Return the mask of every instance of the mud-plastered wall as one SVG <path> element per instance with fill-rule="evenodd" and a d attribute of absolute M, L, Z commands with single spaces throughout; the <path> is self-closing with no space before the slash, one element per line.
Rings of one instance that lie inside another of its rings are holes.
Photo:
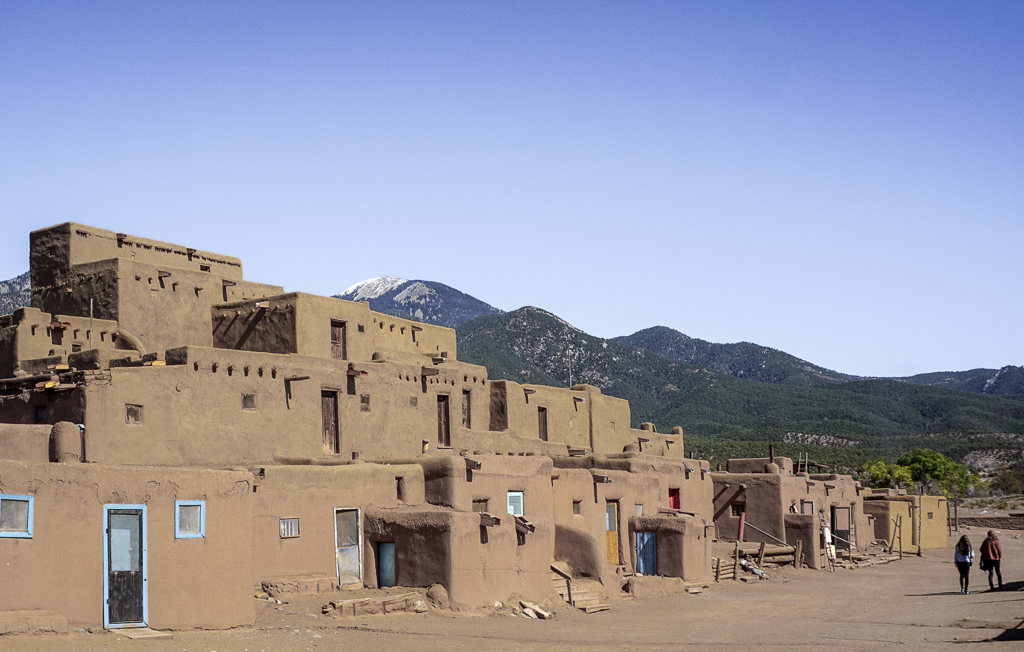
<path fill-rule="evenodd" d="M 40 464 L 0 461 L 0 494 L 32 496 L 32 538 L 0 538 L 0 585 L 9 588 L 0 592 L 0 611 L 41 609 L 58 611 L 74 625 L 102 627 L 104 615 L 104 505 L 146 505 L 144 532 L 147 555 L 147 598 L 150 626 L 157 628 L 227 628 L 252 624 L 254 615 L 251 586 L 251 491 L 248 472 L 122 467 L 75 464 Z M 201 501 L 205 514 L 205 530 L 202 537 L 176 538 L 174 501 Z"/>
<path fill-rule="evenodd" d="M 422 506 L 424 501 L 422 468 L 417 465 L 401 464 L 389 465 L 355 463 L 336 466 L 262 466 L 263 478 L 259 479 L 254 493 L 253 542 L 255 564 L 252 582 L 257 583 L 271 578 L 294 576 L 337 577 L 335 510 L 360 510 L 359 530 L 363 532 L 366 509 L 393 509 L 410 506 Z M 372 578 L 372 574 L 365 571 L 360 579 Z M 282 524 L 282 520 L 298 519 L 292 523 Z"/>
<path fill-rule="evenodd" d="M 744 540 L 771 543 L 777 543 L 774 539 L 785 540 L 784 513 L 789 510 L 783 508 L 782 493 L 782 475 L 762 473 L 755 474 L 713 473 L 714 487 L 714 518 L 720 538 L 737 539 L 739 528 L 740 514 L 744 514 L 745 522 L 771 535 L 765 535 L 752 528 L 745 528 Z"/>
<path fill-rule="evenodd" d="M 794 476 L 783 475 L 783 490 L 782 501 L 783 509 L 789 513 L 812 513 L 810 506 L 813 506 L 813 515 L 817 518 L 820 513 L 824 515 L 825 523 L 833 528 L 833 513 L 838 509 L 848 510 L 851 523 L 848 541 L 857 548 L 863 548 L 874 540 L 874 531 L 864 511 L 863 500 L 857 483 L 851 476 L 835 474 L 815 474 L 807 475 L 802 473 Z M 845 519 L 839 519 L 841 525 L 845 525 Z M 836 527 L 837 531 L 844 528 Z"/>
<path fill-rule="evenodd" d="M 60 314 L 52 315 L 30 307 L 20 309 L 0 323 L 0 376 L 7 378 L 13 376 L 14 371 L 19 369 L 32 373 L 26 366 L 27 361 L 61 355 L 63 362 L 67 362 L 67 356 L 73 353 L 92 349 L 111 350 L 115 348 L 117 325 L 114 321 Z M 5 328 L 4 321 L 9 324 Z"/>

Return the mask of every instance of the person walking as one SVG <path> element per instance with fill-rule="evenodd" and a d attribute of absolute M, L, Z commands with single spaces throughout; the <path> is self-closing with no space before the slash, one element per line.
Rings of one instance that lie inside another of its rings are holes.
<path fill-rule="evenodd" d="M 971 543 L 967 535 L 963 535 L 956 545 L 954 555 L 954 561 L 959 572 L 959 577 L 961 593 L 965 594 L 969 594 L 969 575 L 972 564 L 974 553 Z"/>
<path fill-rule="evenodd" d="M 993 571 L 998 579 L 999 589 L 1003 589 L 1003 584 L 1000 567 L 1001 555 L 1001 546 L 995 532 L 990 530 L 980 547 L 981 561 L 979 565 L 980 569 L 988 571 L 988 580 L 991 590 L 995 590 L 993 579 Z"/>

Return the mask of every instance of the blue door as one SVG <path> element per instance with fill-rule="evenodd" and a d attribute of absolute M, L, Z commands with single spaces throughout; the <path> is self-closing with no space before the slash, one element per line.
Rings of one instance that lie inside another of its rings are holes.
<path fill-rule="evenodd" d="M 379 588 L 396 586 L 395 545 L 393 542 L 380 542 L 378 545 L 378 576 Z"/>
<path fill-rule="evenodd" d="M 638 574 L 652 576 L 657 574 L 656 561 L 656 536 L 654 532 L 636 532 L 636 547 L 637 569 Z"/>

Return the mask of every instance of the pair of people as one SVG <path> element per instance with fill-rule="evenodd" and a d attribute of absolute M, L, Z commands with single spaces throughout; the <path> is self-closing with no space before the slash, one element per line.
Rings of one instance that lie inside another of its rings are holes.
<path fill-rule="evenodd" d="M 990 530 L 987 537 L 981 545 L 981 562 L 980 569 L 988 571 L 988 578 L 991 590 L 995 590 L 993 579 L 993 573 L 998 578 L 999 588 L 1003 585 L 1000 566 L 1001 560 L 1001 547 L 998 539 L 994 531 Z M 969 575 L 974 553 L 970 540 L 964 534 L 957 543 L 954 554 L 954 561 L 959 572 L 961 593 L 969 594 Z"/>

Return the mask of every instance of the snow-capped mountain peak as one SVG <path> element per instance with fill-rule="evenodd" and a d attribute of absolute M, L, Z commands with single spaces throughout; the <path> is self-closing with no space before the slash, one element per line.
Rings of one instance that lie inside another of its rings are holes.
<path fill-rule="evenodd" d="M 356 283 L 337 295 L 353 301 L 367 301 L 381 296 L 396 289 L 402 285 L 409 282 L 405 279 L 387 276 L 381 276 Z"/>

